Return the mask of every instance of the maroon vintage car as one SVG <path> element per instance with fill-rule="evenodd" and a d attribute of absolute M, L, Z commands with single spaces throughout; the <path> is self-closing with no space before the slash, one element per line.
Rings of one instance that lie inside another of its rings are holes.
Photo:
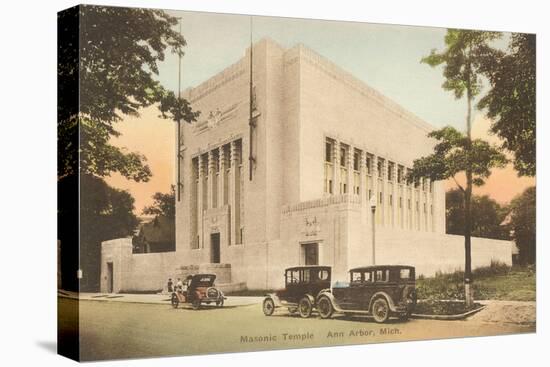
<path fill-rule="evenodd" d="M 415 268 L 411 266 L 399 265 L 382 265 L 380 266 L 370 266 L 351 269 L 349 273 L 349 283 L 343 284 L 335 284 L 331 290 L 326 290 L 320 293 L 316 300 L 317 309 L 321 318 L 328 319 L 336 312 L 352 315 L 361 314 L 372 316 L 376 322 L 383 323 L 393 316 L 403 319 L 407 319 L 413 311 L 416 304 L 415 275 Z"/>
<path fill-rule="evenodd" d="M 271 294 L 267 294 L 263 302 L 263 311 L 266 316 L 271 316 L 274 312 L 276 308 L 286 307 L 292 315 L 298 312 L 301 317 L 305 318 L 310 317 L 315 306 L 315 301 L 319 293 L 324 290 L 330 289 L 331 275 L 331 267 L 327 266 L 301 266 L 289 268 L 285 270 L 285 288 Z"/>
<path fill-rule="evenodd" d="M 223 307 L 224 301 L 226 298 L 222 292 L 213 285 L 216 278 L 216 274 L 196 274 L 194 275 L 188 276 L 185 282 L 186 289 L 181 290 L 176 288 L 172 293 L 171 299 L 171 303 L 174 308 L 177 308 L 180 303 L 185 304 L 190 304 L 193 309 L 199 309 L 202 304 L 214 304 L 219 307 Z"/>

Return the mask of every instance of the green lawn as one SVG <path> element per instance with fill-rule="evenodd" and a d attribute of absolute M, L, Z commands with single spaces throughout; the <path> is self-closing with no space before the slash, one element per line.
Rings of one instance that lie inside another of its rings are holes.
<path fill-rule="evenodd" d="M 536 301 L 536 273 L 534 267 L 514 267 L 510 268 L 499 264 L 494 264 L 489 267 L 474 270 L 474 298 L 477 300 L 485 300 L 489 299 L 498 300 L 529 301 Z M 417 283 L 418 299 L 464 299 L 464 290 L 462 282 L 463 275 L 462 271 L 449 274 L 438 274 L 434 277 L 418 279 Z"/>

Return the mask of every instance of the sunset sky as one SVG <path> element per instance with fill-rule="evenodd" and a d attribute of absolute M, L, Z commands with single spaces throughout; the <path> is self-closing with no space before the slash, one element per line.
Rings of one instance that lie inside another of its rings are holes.
<path fill-rule="evenodd" d="M 464 100 L 455 100 L 452 94 L 442 89 L 442 68 L 431 68 L 419 61 L 434 48 L 442 49 L 446 29 L 429 27 L 418 27 L 266 17 L 254 17 L 252 31 L 254 42 L 267 36 L 287 48 L 300 42 L 311 48 L 437 128 L 449 125 L 465 131 L 466 104 Z M 170 12 L 176 16 L 182 16 L 183 33 L 188 44 L 183 61 L 182 89 L 197 85 L 243 57 L 250 40 L 250 20 L 249 16 L 185 12 Z M 140 214 L 144 206 L 152 203 L 151 197 L 156 191 L 167 192 L 174 181 L 174 122 L 158 118 L 157 108 L 152 107 L 142 111 L 140 118 L 128 117 L 115 126 L 123 135 L 114 140 L 114 144 L 145 155 L 153 173 L 152 179 L 146 183 L 134 183 L 126 180 L 118 175 L 114 175 L 106 180 L 113 186 L 129 190 L 136 200 L 136 214 Z M 487 194 L 503 204 L 528 187 L 535 184 L 535 178 L 519 178 L 510 166 L 504 169 L 496 170 L 484 186 L 473 190 L 477 194 Z M 169 53 L 164 62 L 160 65 L 158 79 L 164 86 L 172 90 L 177 90 L 177 72 L 178 64 L 176 56 Z M 474 111 L 473 136 L 483 138 L 497 144 L 499 139 L 488 134 L 490 123 L 481 111 Z M 497 46 L 505 45 L 509 35 L 505 34 Z M 447 188 L 455 187 L 453 182 L 447 182 Z"/>

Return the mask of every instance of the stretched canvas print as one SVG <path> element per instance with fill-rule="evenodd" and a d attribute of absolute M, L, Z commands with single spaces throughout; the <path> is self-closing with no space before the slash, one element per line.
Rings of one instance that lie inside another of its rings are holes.
<path fill-rule="evenodd" d="M 81 5 L 58 13 L 58 349 L 60 354 L 80 361 L 267 350 L 536 332 L 535 174 L 535 34 L 530 34 L 150 9 Z"/>

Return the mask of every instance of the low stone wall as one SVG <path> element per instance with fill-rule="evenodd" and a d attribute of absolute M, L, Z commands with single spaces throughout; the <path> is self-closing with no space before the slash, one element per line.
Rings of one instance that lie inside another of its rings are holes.
<path fill-rule="evenodd" d="M 217 284 L 226 284 L 229 288 L 268 289 L 284 287 L 284 278 L 283 273 L 285 268 L 298 265 L 299 252 L 299 243 L 276 241 L 265 243 L 253 243 L 236 246 L 229 246 L 226 250 L 232 264 L 218 264 L 182 265 L 191 262 L 176 252 L 162 253 L 132 254 L 131 239 L 119 239 L 103 242 L 101 292 L 108 292 L 107 262 L 113 263 L 113 292 L 151 291 L 165 289 L 168 277 L 175 280 L 197 272 L 212 273 L 218 275 Z M 379 228 L 376 234 L 376 264 L 403 264 L 415 266 L 417 275 L 431 276 L 438 272 L 451 272 L 464 268 L 464 237 L 429 232 L 386 230 Z M 472 237 L 472 268 L 478 268 L 496 262 L 512 265 L 512 242 Z M 372 254 L 372 243 L 368 241 L 351 239 L 350 251 L 347 257 L 347 269 L 371 264 Z M 333 272 L 334 280 L 344 280 L 348 277 L 346 271 Z M 367 233 L 363 238 L 369 238 L 371 233 Z M 331 258 L 327 255 L 324 259 Z"/>
<path fill-rule="evenodd" d="M 241 290 L 247 286 L 241 282 L 233 284 L 231 276 L 231 264 L 206 264 L 181 266 L 186 263 L 180 254 L 173 252 L 132 254 L 131 238 L 124 238 L 102 242 L 101 292 L 137 292 L 166 290 L 168 278 L 172 278 L 175 284 L 177 278 L 185 279 L 187 275 L 198 273 L 212 273 L 217 275 L 216 284 L 223 284 L 222 289 L 231 290 Z M 108 263 L 112 264 L 113 274 L 108 274 Z M 110 277 L 113 277 L 111 290 L 109 285 Z"/>
<path fill-rule="evenodd" d="M 409 264 L 415 266 L 417 275 L 432 276 L 437 272 L 451 272 L 464 269 L 465 254 L 464 247 L 464 236 L 416 232 L 394 233 L 378 231 L 377 235 L 376 260 L 377 264 Z M 494 262 L 498 262 L 512 266 L 512 242 L 484 238 L 472 237 L 472 269 L 487 266 Z"/>

